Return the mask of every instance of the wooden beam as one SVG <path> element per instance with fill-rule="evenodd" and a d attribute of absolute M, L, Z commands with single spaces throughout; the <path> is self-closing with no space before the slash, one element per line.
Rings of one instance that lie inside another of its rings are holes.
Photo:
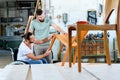
<path fill-rule="evenodd" d="M 33 18 L 33 16 L 29 16 L 26 28 L 24 33 L 28 32 L 30 24 Z"/>
<path fill-rule="evenodd" d="M 34 17 L 33 18 L 37 17 L 36 16 L 36 12 L 38 8 L 41 9 L 42 9 L 42 5 L 41 0 L 37 0 L 36 9 L 35 7 Z"/>
<path fill-rule="evenodd" d="M 36 12 L 38 8 L 42 8 L 42 5 L 41 0 L 37 0 L 37 5 L 36 3 L 35 11 L 33 16 L 29 16 L 26 28 L 24 33 L 28 32 L 31 21 L 36 18 Z"/>
<path fill-rule="evenodd" d="M 78 27 L 80 27 L 80 29 L 84 31 L 85 30 L 116 30 L 116 28 L 114 28 L 118 25 L 114 24 L 108 25 L 110 24 L 102 25 L 96 25 L 84 24 L 78 24 L 77 28 Z"/>

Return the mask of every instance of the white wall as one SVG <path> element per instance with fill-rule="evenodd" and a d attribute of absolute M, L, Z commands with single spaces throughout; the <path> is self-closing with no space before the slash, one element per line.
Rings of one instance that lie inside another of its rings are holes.
<path fill-rule="evenodd" d="M 86 0 L 88 1 L 80 0 L 63 0 L 65 1 L 59 0 L 51 0 L 51 6 L 54 6 L 54 14 L 55 20 L 57 15 L 62 15 L 62 13 L 68 13 L 68 19 L 69 17 L 68 21 L 69 19 L 68 24 L 72 24 L 77 22 L 75 21 L 82 20 L 87 20 L 87 10 L 89 9 L 93 9 L 97 10 L 98 8 L 98 0 Z"/>
<path fill-rule="evenodd" d="M 87 21 L 87 10 L 91 9 L 95 9 L 97 12 L 98 6 L 98 0 L 89 0 L 85 1 L 81 0 L 63 0 L 65 1 L 59 0 L 51 0 L 51 6 L 55 7 L 54 8 L 54 14 L 53 12 L 54 16 L 54 19 L 53 17 L 54 22 L 55 22 L 62 28 L 67 32 L 67 27 L 65 27 L 64 23 L 62 21 L 62 16 L 59 23 L 57 18 L 57 15 L 61 15 L 61 17 L 63 13 L 68 13 L 68 20 L 67 25 L 74 24 L 78 21 L 84 20 Z M 73 35 L 75 34 L 74 32 Z"/>

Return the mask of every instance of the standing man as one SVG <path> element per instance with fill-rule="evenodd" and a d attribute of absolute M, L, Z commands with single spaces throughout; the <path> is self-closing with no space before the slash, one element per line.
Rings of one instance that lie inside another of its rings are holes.
<path fill-rule="evenodd" d="M 32 21 L 31 20 L 29 31 L 33 33 L 35 35 L 35 39 L 37 39 L 33 42 L 36 44 L 38 44 L 34 46 L 35 54 L 38 55 L 42 54 L 42 53 L 46 52 L 47 48 L 48 49 L 50 42 L 48 41 L 42 44 L 41 45 L 41 40 L 42 40 L 49 37 L 49 32 L 50 26 L 54 28 L 58 31 L 64 34 L 65 33 L 67 32 L 65 32 L 58 26 L 54 23 L 53 24 L 52 20 L 50 20 L 47 16 L 46 18 L 42 10 L 40 9 L 39 8 L 36 12 L 36 19 Z M 50 63 L 52 62 L 52 55 L 47 56 L 46 58 L 49 64 Z"/>

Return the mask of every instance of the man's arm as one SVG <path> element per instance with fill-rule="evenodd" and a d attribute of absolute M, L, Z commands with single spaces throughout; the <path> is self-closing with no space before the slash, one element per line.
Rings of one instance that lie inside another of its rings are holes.
<path fill-rule="evenodd" d="M 45 53 L 40 55 L 36 56 L 32 53 L 26 54 L 27 57 L 33 60 L 38 60 L 43 58 L 47 56 L 51 53 L 51 50 L 47 50 Z"/>
<path fill-rule="evenodd" d="M 63 30 L 57 25 L 55 24 L 52 24 L 52 27 L 56 29 L 58 31 L 64 34 L 68 34 Z"/>
<path fill-rule="evenodd" d="M 48 42 L 52 37 L 51 35 L 50 37 L 44 38 L 46 39 L 39 40 L 35 40 L 34 43 L 36 44 L 40 44 Z M 29 29 L 29 32 L 33 33 L 35 31 L 33 29 Z"/>
<path fill-rule="evenodd" d="M 51 35 L 53 36 L 50 36 L 44 39 L 40 40 L 36 40 L 35 39 L 34 44 L 40 44 L 45 43 L 52 39 L 52 37 L 55 35 Z"/>

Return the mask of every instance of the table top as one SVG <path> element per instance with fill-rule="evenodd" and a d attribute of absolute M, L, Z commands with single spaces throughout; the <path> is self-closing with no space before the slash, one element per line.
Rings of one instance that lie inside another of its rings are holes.
<path fill-rule="evenodd" d="M 31 65 L 31 67 L 28 66 L 30 65 L 9 65 L 4 68 L 5 69 L 0 69 L 0 80 L 89 80 L 87 79 L 92 80 L 119 80 L 120 78 L 119 74 L 118 74 L 120 70 L 120 64 L 113 63 L 112 65 L 108 65 L 105 63 L 82 63 L 82 71 L 79 73 L 77 70 L 77 64 L 78 63 L 74 64 L 70 69 L 67 62 L 66 63 L 64 66 L 59 66 L 61 65 L 61 61 L 60 63 L 50 64 L 41 64 Z M 26 73 L 30 73 L 31 71 L 31 78 L 27 79 L 25 79 L 28 74 Z M 35 78 L 37 75 L 37 79 Z M 56 78 L 53 77 L 55 76 Z M 113 77 L 110 77 L 111 76 Z"/>
<path fill-rule="evenodd" d="M 2 71 L 2 73 L 4 74 L 0 75 L 0 80 L 1 80 L 1 77 L 4 78 L 2 80 L 26 80 L 27 74 L 29 69 L 29 65 L 9 65 L 5 67 Z"/>
<path fill-rule="evenodd" d="M 43 65 L 31 65 L 31 70 L 32 74 L 31 72 L 32 78 L 32 80 L 66 80 L 64 78 L 60 73 L 57 68 L 58 67 L 56 67 L 52 64 L 47 64 Z"/>

